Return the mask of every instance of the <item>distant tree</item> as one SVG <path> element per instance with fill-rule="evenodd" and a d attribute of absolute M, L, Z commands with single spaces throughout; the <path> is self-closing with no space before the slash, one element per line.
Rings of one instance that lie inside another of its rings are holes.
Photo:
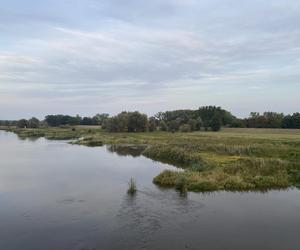
<path fill-rule="evenodd" d="M 163 120 L 164 118 L 164 113 L 162 112 L 158 112 L 157 115 L 156 113 L 154 117 L 159 121 Z"/>
<path fill-rule="evenodd" d="M 210 126 L 213 131 L 219 131 L 221 129 L 221 125 L 222 125 L 220 117 L 219 117 L 216 115 L 211 119 Z"/>
<path fill-rule="evenodd" d="M 136 111 L 137 112 L 123 112 L 115 116 L 108 119 L 105 126 L 107 131 L 112 132 L 146 132 L 148 128 L 148 120 L 147 116 Z"/>
<path fill-rule="evenodd" d="M 56 127 L 63 125 L 79 125 L 81 122 L 81 117 L 78 115 L 74 117 L 67 115 L 49 115 L 45 117 L 45 122 L 49 125 L 47 126 Z"/>
<path fill-rule="evenodd" d="M 196 122 L 197 120 L 196 130 L 201 130 L 201 128 L 203 125 L 203 123 L 201 117 L 197 117 Z"/>
<path fill-rule="evenodd" d="M 266 127 L 271 128 L 278 128 L 282 127 L 282 120 L 283 122 L 284 115 L 283 113 L 269 112 L 264 112 L 263 116 L 265 117 L 266 121 Z"/>
<path fill-rule="evenodd" d="M 129 112 L 128 115 L 128 132 L 146 132 L 148 128 L 148 120 L 147 115 L 139 113 L 140 112 L 137 111 L 133 112 Z"/>
<path fill-rule="evenodd" d="M 39 128 L 40 126 L 40 122 L 37 118 L 33 117 L 32 118 L 28 120 L 27 124 L 28 128 Z"/>
<path fill-rule="evenodd" d="M 176 110 L 172 111 L 160 112 L 155 115 L 159 122 L 164 121 L 167 125 L 169 131 L 178 131 L 181 125 L 189 124 L 192 130 L 200 130 L 202 126 L 207 130 L 210 126 L 212 118 L 216 115 L 220 117 L 221 125 L 226 125 L 230 126 L 235 118 L 231 113 L 225 110 L 220 107 L 212 106 L 204 106 L 206 107 L 201 107 L 197 110 Z"/>
<path fill-rule="evenodd" d="M 92 118 L 88 117 L 84 117 L 81 121 L 80 124 L 83 125 L 94 125 L 94 122 Z"/>
<path fill-rule="evenodd" d="M 22 119 L 17 122 L 17 127 L 20 128 L 27 128 L 28 124 L 27 120 L 26 119 Z"/>
<path fill-rule="evenodd" d="M 156 130 L 157 128 L 157 119 L 154 117 L 150 117 L 149 119 L 148 128 L 150 132 L 152 132 Z"/>
<path fill-rule="evenodd" d="M 109 117 L 109 114 L 105 113 L 101 113 L 103 114 L 97 114 L 92 118 L 93 120 L 93 124 L 96 125 L 104 125 L 104 124 Z"/>
<path fill-rule="evenodd" d="M 221 126 L 224 125 L 230 125 L 233 121 L 235 117 L 229 112 L 225 110 L 220 107 L 212 106 L 203 106 L 205 107 L 200 107 L 198 110 L 198 116 L 201 117 L 203 125 L 206 131 L 210 127 L 212 127 L 211 124 L 215 124 L 216 122 L 216 117 L 218 117 L 218 119 L 221 124 Z M 213 120 L 214 118 L 214 122 Z"/>
<path fill-rule="evenodd" d="M 282 127 L 283 120 L 284 116 L 282 113 L 270 112 L 265 112 L 261 115 L 260 113 L 256 112 L 251 112 L 250 115 L 250 117 L 245 119 L 244 122 L 248 128 L 278 128 Z"/>
<path fill-rule="evenodd" d="M 10 126 L 17 126 L 18 121 L 12 120 L 0 120 L 0 126 L 5 126 L 9 127 Z"/>
<path fill-rule="evenodd" d="M 108 132 L 128 132 L 128 113 L 126 112 L 122 112 L 116 116 L 109 118 L 106 123 L 105 128 Z"/>
<path fill-rule="evenodd" d="M 187 124 L 190 126 L 190 130 L 193 131 L 200 130 L 197 128 L 199 128 L 197 119 L 189 119 Z"/>
<path fill-rule="evenodd" d="M 180 125 L 181 121 L 180 119 L 174 119 L 176 120 L 171 120 L 168 124 L 168 129 L 171 133 L 172 132 L 178 131 L 181 124 Z"/>
<path fill-rule="evenodd" d="M 242 128 L 246 127 L 246 123 L 245 120 L 241 119 L 235 118 L 230 125 L 230 127 L 237 128 Z"/>
<path fill-rule="evenodd" d="M 250 114 L 250 118 L 254 118 L 254 119 L 259 117 L 260 115 L 260 113 L 258 112 L 251 112 Z"/>
<path fill-rule="evenodd" d="M 300 113 L 295 113 L 292 115 L 288 115 L 284 117 L 282 123 L 282 127 L 285 128 L 300 129 Z"/>
<path fill-rule="evenodd" d="M 162 131 L 168 131 L 168 127 L 165 121 L 163 120 L 161 121 L 159 121 L 159 129 Z"/>

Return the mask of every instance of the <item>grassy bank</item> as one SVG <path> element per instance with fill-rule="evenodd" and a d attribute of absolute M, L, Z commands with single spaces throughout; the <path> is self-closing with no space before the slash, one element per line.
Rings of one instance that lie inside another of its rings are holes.
<path fill-rule="evenodd" d="M 266 129 L 224 129 L 219 132 L 170 133 L 164 132 L 142 133 L 107 133 L 102 131 L 97 127 L 79 127 L 70 128 L 15 129 L 9 129 L 21 137 L 34 136 L 43 136 L 49 139 L 72 139 L 81 138 L 75 142 L 80 145 L 95 146 L 106 144 L 115 145 L 149 145 L 141 154 L 155 160 L 175 165 L 185 170 L 180 172 L 172 171 L 164 171 L 152 180 L 158 185 L 174 187 L 184 178 L 188 190 L 197 191 L 232 190 L 266 190 L 276 188 L 285 188 L 293 186 L 300 186 L 300 130 Z"/>

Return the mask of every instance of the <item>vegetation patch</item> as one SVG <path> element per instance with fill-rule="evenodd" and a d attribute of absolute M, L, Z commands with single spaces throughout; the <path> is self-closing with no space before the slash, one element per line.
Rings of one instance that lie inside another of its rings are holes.
<path fill-rule="evenodd" d="M 157 145 L 147 148 L 143 153 L 143 155 L 152 159 L 160 161 L 166 163 L 172 164 L 179 167 L 186 168 L 191 167 L 193 164 L 202 162 L 201 161 L 201 157 L 195 152 L 189 151 L 189 150 L 182 147 L 171 146 L 165 145 Z"/>

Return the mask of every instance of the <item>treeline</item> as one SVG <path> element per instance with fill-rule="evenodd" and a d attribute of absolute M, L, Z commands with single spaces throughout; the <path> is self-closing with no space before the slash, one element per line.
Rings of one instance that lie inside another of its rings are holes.
<path fill-rule="evenodd" d="M 251 112 L 249 118 L 241 119 L 235 119 L 231 125 L 231 127 L 236 127 L 257 128 L 281 128 L 300 129 L 300 113 L 295 113 L 291 115 L 284 115 L 283 113 L 269 112 L 265 112 L 261 114 L 257 112 Z"/>
<path fill-rule="evenodd" d="M 177 131 L 186 132 L 194 131 L 198 131 L 202 129 L 207 130 L 211 130 L 216 131 L 220 130 L 221 126 L 226 126 L 230 124 L 235 118 L 231 113 L 225 110 L 220 107 L 210 106 L 201 107 L 196 110 L 179 110 L 163 112 L 160 112 L 150 119 L 155 119 L 156 123 L 160 130 L 173 132 Z"/>
<path fill-rule="evenodd" d="M 92 117 L 86 117 L 63 115 L 47 115 L 44 120 L 40 121 L 34 117 L 28 120 L 24 119 L 13 121 L 0 120 L 0 126 L 12 126 L 22 128 L 59 127 L 81 125 L 97 125 L 109 132 L 142 132 L 159 130 L 173 132 L 179 131 L 184 132 L 206 130 L 219 131 L 222 126 L 231 127 L 260 128 L 295 128 L 300 129 L 300 113 L 295 113 L 291 115 L 285 115 L 281 113 L 271 112 L 265 112 L 261 114 L 253 111 L 248 118 L 241 119 L 237 118 L 227 111 L 220 107 L 212 106 L 205 106 L 195 110 L 180 110 L 160 112 L 154 116 L 150 117 L 137 111 L 133 112 L 124 112 L 112 117 L 105 113 L 96 115 Z"/>
<path fill-rule="evenodd" d="M 103 122 L 110 116 L 107 114 L 98 114 L 92 117 L 83 117 L 83 118 L 77 115 L 78 116 L 60 115 L 47 115 L 44 120 L 41 121 L 34 117 L 28 120 L 24 119 L 18 120 L 19 121 L 11 120 L 0 120 L 0 126 L 12 126 L 20 128 L 31 128 L 48 127 L 46 126 L 53 127 L 68 126 L 68 125 L 72 126 L 79 125 L 103 125 Z"/>
<path fill-rule="evenodd" d="M 45 117 L 45 123 L 49 126 L 54 127 L 66 125 L 103 125 L 104 121 L 109 117 L 109 114 L 104 113 L 102 114 L 96 114 L 95 116 L 91 117 L 83 117 L 83 118 L 78 115 L 74 117 L 66 115 L 49 115 Z"/>

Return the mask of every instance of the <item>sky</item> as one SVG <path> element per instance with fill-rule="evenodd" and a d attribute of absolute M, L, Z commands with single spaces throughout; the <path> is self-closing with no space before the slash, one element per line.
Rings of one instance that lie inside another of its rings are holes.
<path fill-rule="evenodd" d="M 98 113 L 116 114 L 124 110 L 131 111 L 138 110 L 151 116 L 159 111 L 179 109 L 195 109 L 200 106 L 211 105 L 221 106 L 239 117 L 246 117 L 252 111 L 274 111 L 287 113 L 300 112 L 300 0 L 150 0 L 25 0 L 0 0 L 0 119 L 10 119 L 27 118 L 34 116 L 41 118 L 48 114 L 64 114 L 89 116 Z"/>

